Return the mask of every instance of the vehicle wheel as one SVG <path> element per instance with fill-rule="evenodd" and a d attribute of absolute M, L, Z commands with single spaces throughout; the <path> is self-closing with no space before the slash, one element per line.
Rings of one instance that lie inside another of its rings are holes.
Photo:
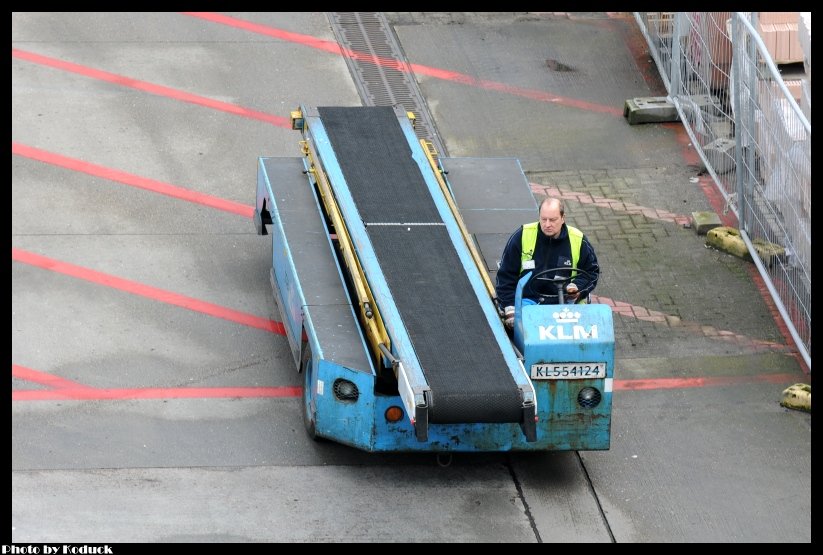
<path fill-rule="evenodd" d="M 303 375 L 303 405 L 302 409 L 305 428 L 308 435 L 312 440 L 317 440 L 313 392 L 312 359 L 311 347 L 307 344 L 302 357 L 300 370 Z"/>

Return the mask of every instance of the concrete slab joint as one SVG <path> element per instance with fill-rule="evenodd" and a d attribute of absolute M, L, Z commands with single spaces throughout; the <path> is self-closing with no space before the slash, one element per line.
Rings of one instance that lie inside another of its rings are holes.
<path fill-rule="evenodd" d="M 710 95 L 701 94 L 697 95 L 681 95 L 677 97 L 684 109 L 693 108 L 701 115 L 701 119 L 710 120 L 713 118 L 722 117 L 723 113 L 721 107 L 721 103 L 718 97 Z"/>
<path fill-rule="evenodd" d="M 707 212 L 692 212 L 691 216 L 692 218 L 692 224 L 695 230 L 698 235 L 705 235 L 712 229 L 722 226 L 719 216 L 714 212 L 709 211 Z"/>
<path fill-rule="evenodd" d="M 708 161 L 717 173 L 723 174 L 732 170 L 736 167 L 734 159 L 735 142 L 734 139 L 724 138 L 719 138 L 707 144 L 704 148 L 704 152 Z"/>
<path fill-rule="evenodd" d="M 676 107 L 669 101 L 667 97 L 636 97 L 638 98 L 627 99 L 624 105 L 624 117 L 626 117 L 630 125 L 645 123 L 655 123 L 679 121 L 679 117 Z"/>

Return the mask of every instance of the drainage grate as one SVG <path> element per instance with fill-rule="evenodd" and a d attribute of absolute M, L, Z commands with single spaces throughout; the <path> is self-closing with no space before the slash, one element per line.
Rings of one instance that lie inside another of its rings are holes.
<path fill-rule="evenodd" d="M 444 146 L 440 141 L 433 121 L 408 63 L 396 37 L 382 12 L 329 12 L 328 17 L 338 42 L 341 46 L 348 66 L 363 104 L 367 106 L 387 106 L 402 105 L 406 111 L 412 111 L 416 118 L 415 128 L 418 138 L 432 142 L 440 156 L 447 156 Z"/>

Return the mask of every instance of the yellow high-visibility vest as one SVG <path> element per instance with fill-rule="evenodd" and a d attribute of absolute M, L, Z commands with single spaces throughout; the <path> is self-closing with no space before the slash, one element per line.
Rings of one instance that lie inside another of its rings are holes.
<path fill-rule="evenodd" d="M 523 270 L 523 263 L 534 258 L 533 257 L 536 245 L 539 222 L 533 222 L 528 224 L 524 224 L 521 239 L 521 274 Z M 570 241 L 572 260 L 572 267 L 576 268 L 580 255 L 583 237 L 583 233 L 578 229 L 570 225 L 566 224 Z M 577 272 L 573 270 L 571 274 L 572 278 L 576 276 Z M 581 303 L 586 301 L 577 301 Z"/>

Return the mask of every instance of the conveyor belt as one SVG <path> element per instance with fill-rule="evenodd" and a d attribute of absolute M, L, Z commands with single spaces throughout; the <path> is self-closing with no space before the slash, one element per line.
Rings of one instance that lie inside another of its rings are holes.
<path fill-rule="evenodd" d="M 392 107 L 319 107 L 318 111 L 387 283 L 432 391 L 429 420 L 436 423 L 519 422 L 523 417 L 521 396 L 432 198 Z"/>

